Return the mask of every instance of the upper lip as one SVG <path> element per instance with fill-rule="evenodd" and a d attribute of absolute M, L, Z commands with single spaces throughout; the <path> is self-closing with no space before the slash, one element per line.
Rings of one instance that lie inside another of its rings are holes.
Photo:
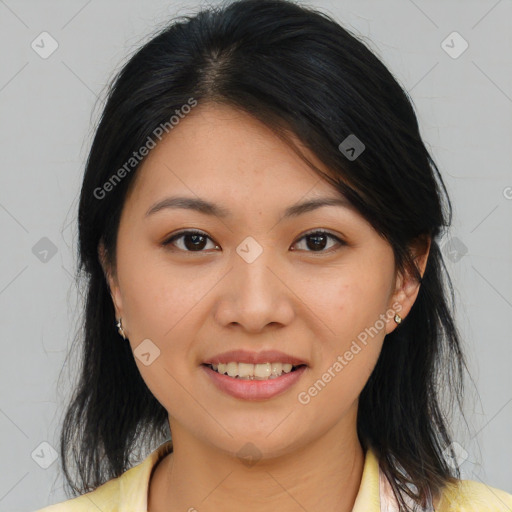
<path fill-rule="evenodd" d="M 204 364 L 226 364 L 230 362 L 236 362 L 252 364 L 273 363 L 273 362 L 288 363 L 295 366 L 308 364 L 306 362 L 298 358 L 276 350 L 266 350 L 257 352 L 253 352 L 245 350 L 233 350 L 216 355 L 204 361 Z"/>

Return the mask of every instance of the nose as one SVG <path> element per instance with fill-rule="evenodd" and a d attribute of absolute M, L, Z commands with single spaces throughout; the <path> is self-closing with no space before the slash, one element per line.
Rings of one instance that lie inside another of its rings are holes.
<path fill-rule="evenodd" d="M 243 251 L 233 253 L 233 260 L 231 269 L 223 280 L 216 303 L 215 314 L 216 321 L 223 327 L 232 327 L 236 325 L 247 332 L 254 333 L 290 324 L 295 315 L 293 285 L 290 281 L 290 276 L 284 271 L 284 265 L 278 263 L 277 259 L 271 247 L 266 246 L 255 259 L 245 257 Z"/>

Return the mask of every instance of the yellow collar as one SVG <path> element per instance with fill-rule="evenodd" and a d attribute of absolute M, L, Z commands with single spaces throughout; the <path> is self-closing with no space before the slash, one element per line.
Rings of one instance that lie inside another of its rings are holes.
<path fill-rule="evenodd" d="M 147 512 L 147 501 L 151 471 L 161 459 L 171 451 L 172 445 L 171 441 L 167 441 L 149 454 L 143 462 L 127 471 L 119 478 L 120 492 L 119 512 Z M 380 478 L 378 459 L 370 447 L 366 452 L 365 457 L 361 482 L 352 512 L 381 512 L 380 507 L 379 476 Z"/>

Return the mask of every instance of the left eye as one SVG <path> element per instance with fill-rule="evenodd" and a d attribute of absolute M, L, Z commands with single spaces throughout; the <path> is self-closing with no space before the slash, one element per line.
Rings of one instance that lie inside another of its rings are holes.
<path fill-rule="evenodd" d="M 324 251 L 326 243 L 326 240 L 330 239 L 335 241 L 340 245 L 345 245 L 345 242 L 338 237 L 334 235 L 329 232 L 322 230 L 318 230 L 313 232 L 307 233 L 300 238 L 299 241 L 308 239 L 313 241 L 310 243 L 306 243 L 307 248 L 312 247 L 319 250 L 307 251 L 310 252 L 331 252 L 329 251 Z"/>
<path fill-rule="evenodd" d="M 203 252 L 206 241 L 212 239 L 204 233 L 199 231 L 188 231 L 183 231 L 174 235 L 170 238 L 162 243 L 163 246 L 173 245 L 177 240 L 184 241 L 183 246 L 178 248 L 187 252 Z M 345 245 L 345 242 L 338 237 L 324 230 L 319 230 L 304 234 L 297 243 L 303 240 L 311 240 L 311 243 L 305 243 L 308 248 L 313 248 L 313 250 L 306 252 L 330 252 L 324 250 L 326 245 L 326 240 L 329 239 L 333 240 L 340 245 Z M 215 249 L 219 247 L 217 244 L 213 244 Z"/>

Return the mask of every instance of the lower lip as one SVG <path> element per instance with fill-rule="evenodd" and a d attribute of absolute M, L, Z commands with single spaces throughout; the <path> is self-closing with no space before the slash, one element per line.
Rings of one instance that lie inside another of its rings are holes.
<path fill-rule="evenodd" d="M 273 379 L 261 380 L 253 380 L 234 378 L 227 375 L 218 373 L 205 365 L 200 365 L 216 386 L 222 391 L 236 398 L 247 400 L 263 400 L 271 398 L 284 392 L 294 385 L 301 377 L 306 369 L 306 366 L 301 366 L 294 371 L 282 374 L 281 376 Z"/>

